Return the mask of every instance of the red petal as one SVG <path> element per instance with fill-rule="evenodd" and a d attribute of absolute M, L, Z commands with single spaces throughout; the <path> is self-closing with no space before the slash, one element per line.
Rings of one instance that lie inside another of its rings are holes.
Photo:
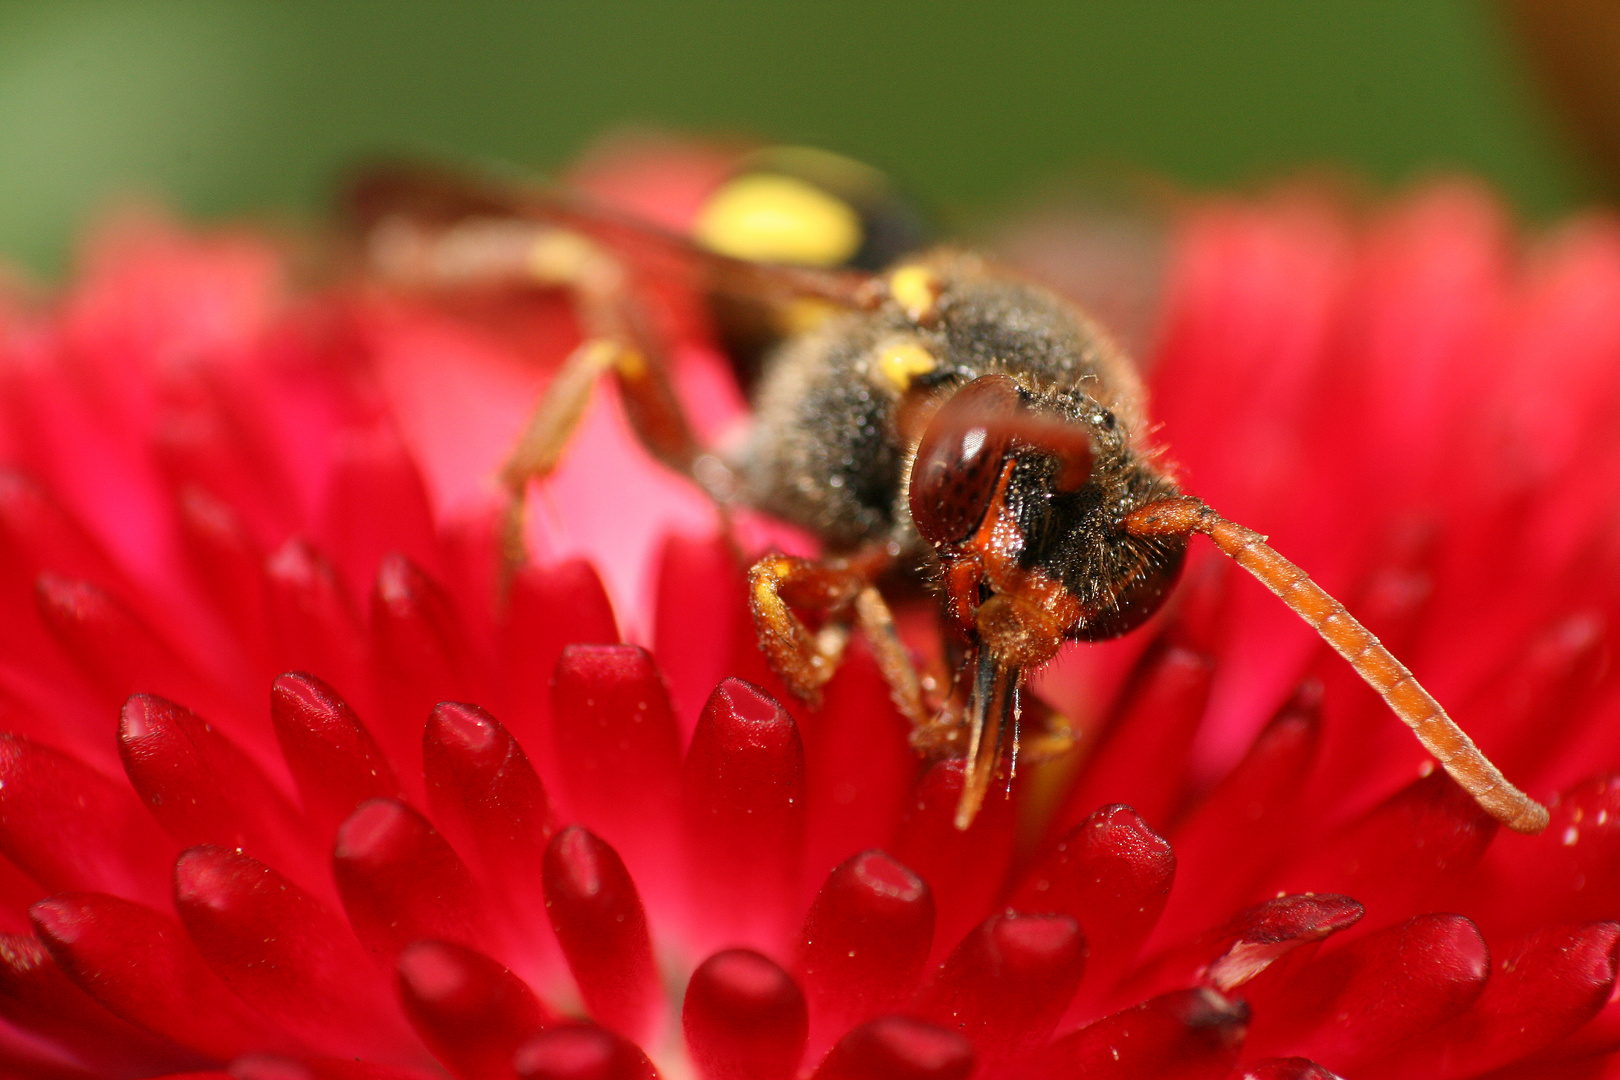
<path fill-rule="evenodd" d="M 1147 651 L 1139 662 L 1119 713 L 1109 721 L 1103 744 L 1092 754 L 1059 819 L 1065 828 L 1084 819 L 1100 806 L 1120 802 L 1131 806 L 1149 823 L 1162 830 L 1168 825 L 1183 783 L 1186 756 L 1206 704 L 1215 666 L 1208 654 L 1175 645 L 1162 643 Z"/>
<path fill-rule="evenodd" d="M 122 711 L 118 735 L 120 751 L 130 782 L 164 830 L 183 845 L 210 844 L 246 850 L 261 860 L 288 868 L 310 880 L 319 880 L 317 858 L 306 842 L 308 833 L 299 815 L 247 756 L 212 725 L 184 708 L 161 698 L 143 694 L 130 697 Z"/>
<path fill-rule="evenodd" d="M 891 1016 L 871 1021 L 849 1032 L 830 1052 L 813 1074 L 812 1080 L 966 1080 L 974 1072 L 975 1060 L 971 1044 L 958 1034 L 909 1017 Z"/>
<path fill-rule="evenodd" d="M 563 791 L 577 819 L 619 850 L 641 881 L 660 885 L 677 875 L 680 867 L 671 850 L 676 848 L 681 749 L 677 727 L 661 677 L 645 650 L 629 645 L 590 646 L 576 645 L 566 648 L 558 664 L 553 689 L 554 740 Z"/>
<path fill-rule="evenodd" d="M 201 488 L 191 486 L 184 489 L 178 499 L 177 518 L 189 563 L 220 616 L 234 633 L 250 661 L 261 667 L 270 663 L 268 631 L 268 601 L 262 567 L 262 555 L 231 507 Z"/>
<path fill-rule="evenodd" d="M 1014 800 L 991 791 L 974 822 L 966 832 L 955 828 L 954 819 L 964 777 L 962 760 L 938 762 L 919 780 L 903 815 L 895 845 L 895 856 L 931 886 L 936 900 L 937 922 L 934 951 L 937 956 L 951 947 L 968 929 L 981 921 L 1003 884 L 1013 848 Z"/>
<path fill-rule="evenodd" d="M 1229 1074 L 1242 1047 L 1249 1012 L 1242 1002 L 1233 1002 L 1210 989 L 1188 989 L 1161 995 L 1067 1035 L 1036 1054 L 1020 1075 L 1031 1080 L 1065 1080 L 1077 1076 L 1127 1080 L 1217 1080 Z"/>
<path fill-rule="evenodd" d="M 854 647 L 825 689 L 823 709 L 811 716 L 800 715 L 800 731 L 805 747 L 807 783 L 807 885 L 857 851 L 877 847 L 890 848 L 895 840 L 895 827 L 919 774 L 920 762 L 909 744 L 910 726 L 894 707 L 881 673 L 865 648 Z"/>
<path fill-rule="evenodd" d="M 1493 931 L 1498 927 L 1520 934 L 1542 924 L 1610 918 L 1620 907 L 1620 779 L 1619 775 L 1587 780 L 1549 801 L 1550 823 L 1545 833 L 1532 837 L 1506 833 L 1493 845 L 1480 877 L 1468 894 L 1469 912 L 1480 909 L 1482 918 Z"/>
<path fill-rule="evenodd" d="M 243 1005 L 208 968 L 177 922 L 149 908 L 99 893 L 65 893 L 37 903 L 31 911 L 38 934 L 60 967 L 88 994 L 121 1018 L 211 1056 L 224 1059 L 265 1045 L 265 1035 Z"/>
<path fill-rule="evenodd" d="M 111 1075 L 125 1073 L 155 1074 L 204 1064 L 196 1054 L 120 1018 L 83 992 L 62 970 L 34 935 L 0 935 L 0 1018 L 22 1030 L 70 1053 L 74 1059 L 98 1073 Z"/>
<path fill-rule="evenodd" d="M 295 1058 L 266 1053 L 255 1053 L 236 1058 L 230 1063 L 229 1074 L 233 1080 L 437 1080 L 440 1074 L 392 1067 L 348 1059 L 313 1057 Z"/>
<path fill-rule="evenodd" d="M 1136 955 L 1164 907 L 1178 870 L 1177 857 L 1167 842 L 1152 831 L 1131 807 L 1115 805 L 1101 808 L 1057 842 L 1010 895 L 1008 905 L 1019 910 L 1062 913 L 1071 916 L 1086 933 L 1089 950 L 1087 986 L 1102 990 L 1111 984 Z"/>
<path fill-rule="evenodd" d="M 1173 936 L 1207 926 L 1211 912 L 1221 912 L 1254 895 L 1256 879 L 1288 849 L 1299 826 L 1297 805 L 1315 757 L 1320 731 L 1321 684 L 1313 681 L 1302 686 L 1260 733 L 1244 758 L 1171 835 L 1178 855 L 1176 874 L 1179 885 L 1165 914 L 1162 933 Z M 1266 843 L 1252 842 L 1257 835 L 1268 838 Z"/>
<path fill-rule="evenodd" d="M 376 799 L 363 804 L 339 827 L 333 858 L 334 875 L 350 922 L 362 943 L 381 961 L 391 964 L 398 952 L 411 941 L 425 939 L 454 941 L 474 946 L 486 943 L 490 932 L 487 910 L 460 858 L 422 816 L 398 800 Z"/>
<path fill-rule="evenodd" d="M 30 475 L 8 466 L 0 466 L 0 565 L 9 573 L 26 573 L 30 580 L 41 571 L 121 584 L 124 579 L 102 547 L 86 532 L 82 525 L 65 510 L 49 490 Z"/>
<path fill-rule="evenodd" d="M 446 593 L 419 568 L 397 552 L 383 557 L 371 596 L 371 624 L 377 682 L 384 711 L 378 734 L 403 777 L 415 778 L 421 774 L 421 727 L 435 703 L 447 700 L 465 700 L 481 696 L 472 681 L 465 632 Z"/>
<path fill-rule="evenodd" d="M 401 790 L 391 766 L 353 709 L 328 684 L 305 672 L 293 672 L 276 677 L 271 690 L 271 717 L 282 752 L 297 783 L 306 813 L 314 820 L 319 835 L 326 836 L 361 803 L 371 798 L 401 796 Z"/>
<path fill-rule="evenodd" d="M 544 865 L 546 909 L 589 1012 L 596 1020 L 640 1040 L 649 1034 L 664 1000 L 653 956 L 646 918 L 633 881 L 613 849 L 580 826 L 570 826 L 556 835 L 547 849 Z"/>
<path fill-rule="evenodd" d="M 371 675 L 367 659 L 367 638 L 353 602 L 326 559 L 304 539 L 291 538 L 266 560 L 266 568 L 275 670 L 314 670 L 348 700 L 365 704 L 371 691 Z"/>
<path fill-rule="evenodd" d="M 1238 1080 L 1339 1080 L 1336 1074 L 1306 1058 L 1290 1057 L 1265 1059 L 1244 1067 L 1238 1075 Z"/>
<path fill-rule="evenodd" d="M 673 535 L 666 538 L 659 554 L 655 609 L 654 650 L 661 667 L 669 673 L 671 694 L 683 717 L 696 716 L 714 687 L 728 675 L 748 677 L 729 662 L 744 646 L 758 653 L 747 605 L 746 583 L 735 554 L 722 537 L 695 538 Z"/>
<path fill-rule="evenodd" d="M 714 690 L 703 710 L 683 767 L 683 787 L 687 848 L 690 860 L 694 916 L 707 940 L 749 943 L 775 952 L 783 946 L 793 914 L 792 895 L 802 859 L 805 825 L 804 754 L 797 727 L 784 709 L 761 689 L 736 679 L 727 679 Z"/>
<path fill-rule="evenodd" d="M 1086 941 L 1075 921 L 1067 915 L 1029 915 L 1009 911 L 992 916 L 958 945 L 930 983 L 918 996 L 916 1011 L 921 1016 L 967 1036 L 983 1060 L 996 1062 L 1033 1047 L 1048 1037 L 1067 1008 L 1085 968 Z"/>
<path fill-rule="evenodd" d="M 261 1014 L 314 1044 L 343 1053 L 395 1057 L 410 1041 L 386 984 L 366 957 L 343 918 L 271 868 L 243 854 L 214 847 L 196 847 L 185 852 L 175 865 L 175 903 L 189 936 L 213 972 Z"/>
<path fill-rule="evenodd" d="M 1496 953 L 1493 975 L 1479 999 L 1468 1010 L 1424 1037 L 1419 1045 L 1394 1064 L 1379 1067 L 1380 1075 L 1418 1077 L 1462 1077 L 1485 1073 L 1521 1059 L 1558 1042 L 1587 1023 L 1603 1008 L 1615 986 L 1620 928 L 1614 921 L 1544 928 Z"/>
<path fill-rule="evenodd" d="M 155 827 L 149 815 L 126 788 L 72 758 L 18 736 L 0 733 L 0 850 L 48 891 L 105 891 L 161 905 L 170 894 L 167 870 L 176 846 Z"/>
<path fill-rule="evenodd" d="M 752 950 L 734 949 L 715 954 L 698 966 L 689 982 L 683 1004 L 682 1021 L 688 1049 L 704 1080 L 786 1080 L 794 1075 L 807 1043 L 807 1016 L 804 996 L 791 977 L 773 962 Z"/>
<path fill-rule="evenodd" d="M 564 648 L 571 643 L 610 644 L 621 640 L 611 605 L 595 566 L 583 559 L 571 559 L 543 566 L 524 564 L 513 578 L 499 633 L 500 668 L 505 674 L 504 700 L 508 725 L 548 776 L 558 775 L 549 758 L 553 744 L 550 728 L 552 677 Z"/>
<path fill-rule="evenodd" d="M 118 703 L 134 692 L 157 692 L 197 703 L 218 715 L 234 715 L 233 702 L 199 674 L 120 600 L 92 583 L 43 574 L 36 580 L 39 611 L 53 636 L 107 704 Z"/>
<path fill-rule="evenodd" d="M 633 1043 L 606 1030 L 582 1025 L 570 1025 L 555 1028 L 537 1035 L 522 1047 L 515 1056 L 515 1069 L 521 1080 L 658 1080 L 658 1074 L 644 1053 Z"/>
<path fill-rule="evenodd" d="M 328 489 L 321 533 L 326 548 L 341 567 L 351 588 L 358 592 L 371 582 L 388 553 L 400 553 L 422 565 L 436 565 L 437 548 L 433 521 L 421 475 L 396 433 L 380 426 L 372 431 L 352 433 L 339 446 Z"/>
<path fill-rule="evenodd" d="M 171 489 L 205 490 L 233 500 L 232 517 L 240 516 L 260 539 L 284 535 L 290 523 L 300 517 L 277 450 L 265 445 L 263 433 L 247 433 L 258 417 L 239 407 L 232 416 L 215 379 L 196 379 L 186 388 L 192 393 L 184 403 L 170 403 L 153 431 L 153 449 Z"/>
<path fill-rule="evenodd" d="M 404 948 L 397 961 L 398 988 L 407 1014 L 435 1056 L 455 1075 L 466 1080 L 512 1077 L 514 1055 L 525 1040 L 557 1021 L 525 983 L 503 966 L 475 951 L 445 942 L 418 942 Z"/>
<path fill-rule="evenodd" d="M 1249 996 L 1255 1019 L 1249 1043 L 1254 1054 L 1300 1053 L 1341 1072 L 1351 1072 L 1365 1062 L 1381 1056 L 1401 1041 L 1421 1035 L 1466 1009 L 1480 996 L 1490 971 L 1487 950 L 1474 925 L 1459 915 L 1433 914 L 1416 917 L 1315 959 L 1286 983 L 1256 987 Z"/>
<path fill-rule="evenodd" d="M 806 916 L 798 967 L 809 1003 L 812 1024 L 811 1051 L 813 1056 L 851 1026 L 893 1007 L 915 987 L 933 940 L 934 906 L 931 890 L 920 878 L 882 851 L 868 851 L 848 859 L 829 875 Z"/>
<path fill-rule="evenodd" d="M 1330 935 L 1358 923 L 1364 914 L 1361 905 L 1348 897 L 1326 894 L 1280 897 L 1249 908 L 1226 923 L 1153 960 L 1127 982 L 1120 993 L 1134 997 L 1160 991 L 1167 986 L 1203 982 L 1228 995 L 1301 947 L 1315 945 Z"/>
<path fill-rule="evenodd" d="M 1376 807 L 1283 874 L 1276 888 L 1286 892 L 1335 892 L 1355 896 L 1369 912 L 1375 925 L 1407 911 L 1426 910 L 1431 897 L 1444 897 L 1480 859 L 1499 826 L 1444 773 L 1438 769 Z"/>
<path fill-rule="evenodd" d="M 492 885 L 514 905 L 539 916 L 543 854 L 556 824 L 547 794 L 522 748 L 493 716 L 474 705 L 445 702 L 433 707 L 423 737 L 424 774 L 434 815 L 460 846 L 477 854 Z"/>

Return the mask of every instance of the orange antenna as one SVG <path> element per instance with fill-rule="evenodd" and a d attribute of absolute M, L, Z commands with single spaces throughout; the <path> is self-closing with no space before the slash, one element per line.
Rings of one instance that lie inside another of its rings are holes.
<path fill-rule="evenodd" d="M 1547 809 L 1511 784 L 1397 659 L 1337 601 L 1295 565 L 1272 549 L 1261 535 L 1228 520 L 1195 498 L 1182 497 L 1153 502 L 1128 514 L 1122 522 L 1125 531 L 1138 537 L 1203 533 L 1240 566 L 1251 573 L 1320 634 L 1384 700 L 1456 782 L 1486 811 L 1513 831 L 1534 834 L 1546 829 L 1549 818 Z"/>

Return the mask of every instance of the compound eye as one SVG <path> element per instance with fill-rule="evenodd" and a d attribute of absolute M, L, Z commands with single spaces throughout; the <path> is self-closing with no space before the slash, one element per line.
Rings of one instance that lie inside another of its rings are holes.
<path fill-rule="evenodd" d="M 992 499 L 1012 441 L 1011 421 L 1021 405 L 1017 384 L 1006 375 L 986 375 L 967 384 L 939 409 L 924 432 L 913 464 L 908 495 L 913 522 L 924 539 L 937 546 L 959 542 L 970 536 L 982 521 Z"/>

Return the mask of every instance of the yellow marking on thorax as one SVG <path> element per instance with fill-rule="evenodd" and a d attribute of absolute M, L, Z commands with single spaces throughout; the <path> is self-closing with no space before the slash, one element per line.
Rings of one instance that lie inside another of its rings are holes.
<path fill-rule="evenodd" d="M 927 267 L 915 264 L 908 264 L 899 267 L 890 273 L 888 282 L 890 294 L 913 323 L 926 323 L 934 318 L 941 288 L 937 275 Z"/>
<path fill-rule="evenodd" d="M 802 180 L 777 174 L 757 173 L 737 177 L 721 187 L 707 202 L 694 228 L 695 240 L 714 251 L 737 258 L 818 266 L 837 266 L 856 254 L 863 241 L 863 229 L 857 213 L 844 202 Z"/>
<path fill-rule="evenodd" d="M 915 342 L 906 341 L 892 344 L 881 349 L 877 362 L 880 374 L 897 392 L 906 393 L 915 378 L 930 373 L 938 367 L 938 361 L 931 353 Z"/>

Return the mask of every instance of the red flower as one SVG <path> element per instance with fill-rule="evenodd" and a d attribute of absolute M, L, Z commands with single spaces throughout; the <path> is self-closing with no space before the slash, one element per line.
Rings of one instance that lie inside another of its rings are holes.
<path fill-rule="evenodd" d="M 207 1069 L 249 1078 L 482 1077 L 1027 1077 L 1620 1076 L 1620 1004 L 1611 1003 L 1620 935 L 1620 688 L 1606 642 L 1619 608 L 1620 234 L 1607 222 L 1580 222 L 1518 254 L 1486 195 L 1435 187 L 1362 228 L 1311 195 L 1205 207 L 1177 232 L 1160 343 L 1152 358 L 1156 412 L 1189 488 L 1273 542 L 1354 607 L 1430 685 L 1509 775 L 1552 802 L 1553 826 L 1539 838 L 1504 834 L 1437 771 L 1364 686 L 1263 590 L 1202 548 L 1171 611 L 1135 636 L 1061 659 L 1041 692 L 1078 726 L 1082 752 L 1026 773 L 964 833 L 952 828 L 960 766 L 919 764 L 871 662 L 857 651 L 814 714 L 782 698 L 753 644 L 737 569 L 693 487 L 647 463 L 604 393 L 557 477 L 532 494 L 534 563 L 495 604 L 492 476 L 572 327 L 564 307 L 545 299 L 493 326 L 387 297 L 289 296 L 262 241 L 140 228 L 103 240 L 78 286 L 48 311 L 10 303 L 0 333 L 0 764 L 0 1062 L 19 1077 L 138 1076 Z M 716 357 L 689 331 L 677 356 L 681 381 L 711 436 L 738 413 Z"/>

